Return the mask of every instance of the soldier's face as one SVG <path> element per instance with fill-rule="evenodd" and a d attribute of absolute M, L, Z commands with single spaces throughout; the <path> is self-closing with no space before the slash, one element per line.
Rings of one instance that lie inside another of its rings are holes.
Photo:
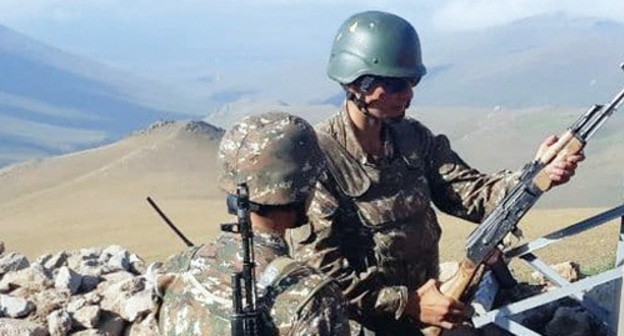
<path fill-rule="evenodd" d="M 399 83 L 385 84 L 382 82 L 374 86 L 364 97 L 368 105 L 368 111 L 381 120 L 387 120 L 400 119 L 404 117 L 406 109 L 408 108 L 413 97 L 413 88 L 411 84 L 404 79 L 395 79 L 404 81 L 404 84 L 399 85 Z"/>

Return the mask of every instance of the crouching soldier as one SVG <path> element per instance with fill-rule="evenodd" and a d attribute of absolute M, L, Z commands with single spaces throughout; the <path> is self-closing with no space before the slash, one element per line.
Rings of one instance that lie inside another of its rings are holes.
<path fill-rule="evenodd" d="M 313 187 L 324 166 L 324 162 L 313 128 L 303 119 L 284 113 L 275 112 L 243 118 L 222 139 L 218 155 L 220 188 L 232 197 L 236 196 L 239 184 L 246 182 L 250 204 L 250 220 L 253 233 L 253 251 L 255 255 L 255 270 L 257 275 L 258 329 L 261 335 L 349 335 L 348 316 L 340 289 L 333 281 L 312 268 L 297 263 L 288 257 L 288 248 L 283 236 L 286 230 L 304 224 L 307 220 L 305 215 Z M 240 234 L 222 232 L 215 240 L 170 258 L 163 267 L 163 274 L 157 280 L 157 292 L 161 302 L 159 314 L 159 328 L 163 335 L 231 335 L 232 295 L 231 276 L 243 267 Z"/>

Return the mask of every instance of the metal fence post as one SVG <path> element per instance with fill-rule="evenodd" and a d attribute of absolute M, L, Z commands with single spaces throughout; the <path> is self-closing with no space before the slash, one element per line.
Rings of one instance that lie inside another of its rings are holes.
<path fill-rule="evenodd" d="M 612 329 L 617 331 L 617 335 L 624 336 L 624 302 L 623 298 L 624 288 L 624 278 L 621 277 L 620 279 L 616 280 L 616 286 L 615 284 L 616 292 L 614 304 L 612 315 L 612 321 L 616 327 Z M 616 254 L 615 268 L 624 264 L 624 216 L 621 217 L 620 231 Z"/>

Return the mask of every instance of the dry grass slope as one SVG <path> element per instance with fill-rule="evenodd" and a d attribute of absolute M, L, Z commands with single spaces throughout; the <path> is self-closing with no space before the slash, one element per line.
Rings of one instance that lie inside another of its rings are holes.
<path fill-rule="evenodd" d="M 93 246 L 122 245 L 149 260 L 161 260 L 184 248 L 184 244 L 162 222 L 146 201 L 146 196 L 151 196 L 188 237 L 197 244 L 204 241 L 218 233 L 220 223 L 231 219 L 226 213 L 222 194 L 216 187 L 215 157 L 222 130 L 201 122 L 173 122 L 158 124 L 108 146 L 0 169 L 0 240 L 5 241 L 8 249 L 20 251 L 32 259 L 45 252 Z M 435 131 L 448 134 L 457 150 L 470 162 L 486 171 L 493 171 L 507 167 L 518 167 L 533 155 L 534 147 L 549 133 L 557 133 L 576 117 L 578 112 L 533 110 L 506 113 L 478 110 L 425 108 L 416 115 Z M 620 203 L 621 166 L 624 160 L 619 144 L 624 140 L 622 134 L 607 127 L 601 146 L 593 146 L 574 181 L 544 197 L 544 206 L 529 213 L 521 225 L 528 239 L 532 239 L 578 221 Z M 567 260 L 575 260 L 590 268 L 613 257 L 619 225 L 614 222 L 540 252 L 546 262 L 555 263 Z M 456 260 L 461 257 L 465 238 L 474 229 L 473 225 L 441 214 L 444 233 L 442 243 L 442 260 Z M 319 120 L 335 112 L 326 107 L 315 111 L 312 120 Z M 515 266 L 520 273 L 527 271 L 519 265 Z"/>

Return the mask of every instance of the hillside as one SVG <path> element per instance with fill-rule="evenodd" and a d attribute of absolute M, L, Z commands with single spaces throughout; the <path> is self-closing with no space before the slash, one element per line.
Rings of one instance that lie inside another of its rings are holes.
<path fill-rule="evenodd" d="M 443 133 L 448 135 L 455 150 L 470 164 L 485 172 L 494 172 L 504 169 L 519 169 L 534 157 L 538 145 L 550 134 L 561 135 L 586 110 L 567 108 L 545 107 L 514 110 L 494 110 L 455 108 L 421 108 L 414 114 L 436 133 Z M 624 142 L 624 113 L 617 111 L 590 140 L 585 149 L 586 159 L 580 166 L 573 181 L 544 195 L 537 205 L 542 208 L 597 207 L 607 207 L 623 202 L 624 186 L 624 152 L 621 147 Z"/>
<path fill-rule="evenodd" d="M 505 169 L 515 170 L 532 160 L 539 145 L 550 134 L 561 135 L 571 124 L 585 112 L 585 108 L 546 107 L 519 109 L 422 106 L 416 105 L 409 110 L 408 115 L 422 122 L 437 134 L 445 134 L 450 138 L 452 146 L 466 162 L 486 173 L 492 173 Z M 585 151 L 587 159 L 581 165 L 572 183 L 558 188 L 542 197 L 537 207 L 552 208 L 583 207 L 606 207 L 622 202 L 624 175 L 624 152 L 621 147 L 624 142 L 624 111 L 616 111 L 590 140 Z M 227 128 L 244 115 L 270 110 L 281 110 L 301 116 L 312 123 L 316 123 L 336 113 L 339 109 L 330 105 L 304 106 L 293 106 L 278 102 L 270 103 L 249 100 L 230 104 L 217 113 L 206 118 L 205 121 Z"/>
<path fill-rule="evenodd" d="M 117 244 L 135 251 L 148 260 L 161 260 L 185 247 L 184 243 L 168 228 L 145 200 L 150 195 L 183 233 L 196 244 L 204 242 L 219 232 L 219 224 L 233 219 L 225 212 L 224 196 L 216 186 L 216 153 L 223 130 L 202 122 L 177 121 L 157 123 L 120 141 L 93 149 L 12 166 L 0 170 L 0 215 L 1 238 L 9 249 L 19 251 L 32 258 L 47 252 Z M 618 141 L 602 151 L 597 136 L 596 146 L 588 147 L 588 162 L 582 166 L 573 182 L 543 197 L 543 203 L 557 209 L 546 209 L 542 203 L 524 219 L 521 225 L 527 238 L 533 239 L 622 203 L 620 187 L 622 152 L 618 150 L 622 135 L 616 131 L 622 127 L 620 116 L 604 134 L 603 142 Z M 469 163 L 494 171 L 502 166 L 512 166 L 533 155 L 534 132 L 528 132 L 526 140 L 513 142 L 509 139 L 522 139 L 523 127 L 544 121 L 543 111 L 517 111 L 488 117 L 484 111 L 469 111 L 480 118 L 457 118 L 457 111 L 431 109 L 416 114 L 436 131 L 444 128 Z M 546 257 L 545 261 L 551 263 L 573 260 L 581 262 L 584 268 L 601 267 L 612 260 L 620 226 L 616 222 L 558 245 L 539 255 Z M 455 260 L 460 259 L 466 237 L 475 228 L 472 224 L 440 214 L 440 220 L 443 228 L 441 260 Z M 571 118 L 569 112 L 553 110 L 548 115 L 553 117 L 542 127 L 550 129 Z M 471 131 L 477 124 L 482 125 L 475 132 Z M 503 144 L 512 146 L 513 150 L 506 150 Z"/>
<path fill-rule="evenodd" d="M 180 247 L 173 233 L 167 229 L 145 199 L 150 195 L 184 231 L 184 223 L 200 218 L 208 222 L 213 218 L 209 209 L 223 208 L 219 191 L 215 187 L 216 177 L 214 162 L 222 130 L 201 122 L 161 122 L 115 143 L 94 149 L 13 166 L 0 170 L 0 225 L 3 239 L 17 249 L 29 253 L 61 248 L 76 248 L 88 245 L 102 245 L 130 241 L 129 247 L 146 253 L 150 246 L 164 247 L 163 251 L 172 251 Z M 199 232 L 190 230 L 190 237 L 199 237 L 206 234 L 203 227 Z M 65 237 L 81 237 L 69 239 Z"/>
<path fill-rule="evenodd" d="M 171 102 L 184 100 L 179 91 L 154 82 L 149 83 L 135 76 L 114 69 L 94 61 L 81 58 L 44 44 L 0 25 L 0 116 L 0 167 L 29 159 L 56 155 L 109 143 L 137 129 L 143 128 L 157 120 L 189 117 L 190 111 L 185 104 Z M 162 93 L 167 92 L 168 101 Z"/>

